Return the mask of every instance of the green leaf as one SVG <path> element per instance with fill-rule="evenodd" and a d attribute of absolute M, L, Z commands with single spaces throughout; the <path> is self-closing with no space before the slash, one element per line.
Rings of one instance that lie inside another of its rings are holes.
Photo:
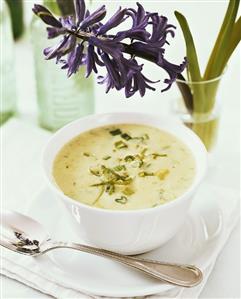
<path fill-rule="evenodd" d="M 186 47 L 186 51 L 188 62 L 188 66 L 191 79 L 192 82 L 200 82 L 202 81 L 202 77 L 200 71 L 198 59 L 196 50 L 193 38 L 187 21 L 185 17 L 179 12 L 175 11 L 175 15 L 181 27 L 184 36 Z M 204 109 L 205 111 L 205 104 L 206 106 L 205 100 L 204 89 L 202 85 L 203 84 L 192 84 L 189 87 L 192 92 L 193 96 L 193 107 L 195 112 L 199 113 L 203 112 Z M 190 99 L 187 100 L 190 101 Z"/>
<path fill-rule="evenodd" d="M 188 65 L 192 81 L 201 81 L 201 75 L 199 66 L 198 59 L 194 42 L 188 23 L 186 19 L 180 12 L 176 11 L 175 10 L 175 15 L 181 27 L 184 37 L 186 45 L 186 49 L 188 61 Z"/>
<path fill-rule="evenodd" d="M 216 41 L 208 62 L 205 72 L 204 76 L 204 80 L 209 80 L 218 76 L 221 75 L 223 70 L 226 59 L 232 33 L 239 5 L 240 0 L 230 0 L 229 3 L 223 22 Z"/>
<path fill-rule="evenodd" d="M 241 39 L 241 17 L 239 17 L 239 18 L 236 22 L 233 27 L 233 30 L 231 35 L 230 42 L 228 46 L 227 52 L 225 65 L 226 65 L 230 57 L 235 49 L 239 43 Z"/>

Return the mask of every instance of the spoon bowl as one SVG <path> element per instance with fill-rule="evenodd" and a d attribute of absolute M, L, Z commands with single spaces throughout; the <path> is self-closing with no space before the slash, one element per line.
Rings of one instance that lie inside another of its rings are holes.
<path fill-rule="evenodd" d="M 36 255 L 36 253 L 41 251 L 41 249 L 46 248 L 46 245 L 50 238 L 41 224 L 33 219 L 25 215 L 16 212 L 6 210 L 1 212 L 1 245 L 11 250 L 20 252 L 21 253 L 29 255 Z"/>

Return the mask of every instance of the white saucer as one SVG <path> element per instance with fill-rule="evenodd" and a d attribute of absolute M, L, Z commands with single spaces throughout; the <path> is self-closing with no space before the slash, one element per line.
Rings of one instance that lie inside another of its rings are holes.
<path fill-rule="evenodd" d="M 76 251 L 67 249 L 59 249 L 36 259 L 41 271 L 51 280 L 58 282 L 66 287 L 70 288 L 94 295 L 116 297 L 128 297 L 141 296 L 167 292 L 175 290 L 179 292 L 181 288 L 172 286 L 149 277 L 137 271 L 107 259 Z M 211 261 L 220 240 L 220 236 L 223 229 L 222 213 L 217 204 L 211 200 L 216 195 L 206 191 L 206 195 L 200 192 L 194 201 L 192 208 L 187 218 L 185 223 L 176 236 L 164 246 L 141 256 L 161 261 L 194 264 L 204 271 L 209 265 Z M 29 209 L 28 214 L 43 224 L 52 237 L 58 240 L 66 240 L 84 243 L 72 230 L 71 226 L 68 223 L 68 216 L 62 203 L 58 202 L 48 189 L 44 189 L 35 199 Z"/>

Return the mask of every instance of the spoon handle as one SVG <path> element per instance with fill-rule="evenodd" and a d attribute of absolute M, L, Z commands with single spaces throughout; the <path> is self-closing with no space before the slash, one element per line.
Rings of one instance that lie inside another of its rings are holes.
<path fill-rule="evenodd" d="M 85 245 L 67 242 L 53 242 L 52 246 L 44 252 L 54 249 L 61 248 L 69 248 L 92 254 L 112 259 L 136 269 L 137 269 L 157 279 L 176 285 L 186 287 L 192 287 L 198 285 L 202 280 L 202 274 L 201 270 L 196 267 L 192 265 L 165 263 L 162 262 L 123 255 L 118 253 Z"/>

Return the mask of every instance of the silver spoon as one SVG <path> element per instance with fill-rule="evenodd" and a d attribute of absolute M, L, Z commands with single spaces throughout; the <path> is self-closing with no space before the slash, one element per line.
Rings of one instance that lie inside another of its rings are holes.
<path fill-rule="evenodd" d="M 3 211 L 1 214 L 1 236 L 0 245 L 5 247 L 13 251 L 30 256 L 35 257 L 39 256 L 51 250 L 59 248 L 69 248 L 92 254 L 109 258 L 131 267 L 137 269 L 146 274 L 155 278 L 166 282 L 172 284 L 185 287 L 193 287 L 200 283 L 202 279 L 202 274 L 201 270 L 194 266 L 190 265 L 166 263 L 134 257 L 124 255 L 106 250 L 84 245 L 68 242 L 55 241 L 50 238 L 40 223 L 31 218 L 19 213 L 11 211 Z"/>

